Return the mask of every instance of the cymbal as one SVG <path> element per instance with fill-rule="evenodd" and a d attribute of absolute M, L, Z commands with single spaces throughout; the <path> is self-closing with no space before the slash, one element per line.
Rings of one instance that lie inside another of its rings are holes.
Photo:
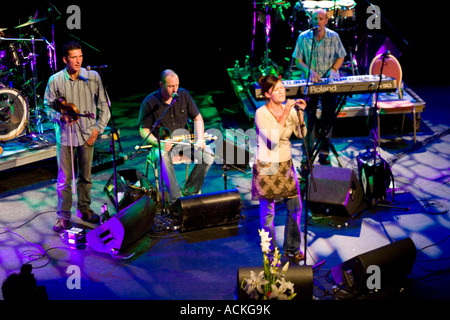
<path fill-rule="evenodd" d="M 32 19 L 30 18 L 28 22 L 25 23 L 15 27 L 15 29 L 20 28 L 27 26 L 32 25 L 36 23 L 47 19 L 47 18 L 36 19 Z"/>
<path fill-rule="evenodd" d="M 3 31 L 7 30 L 9 28 L 0 28 L 0 32 Z"/>

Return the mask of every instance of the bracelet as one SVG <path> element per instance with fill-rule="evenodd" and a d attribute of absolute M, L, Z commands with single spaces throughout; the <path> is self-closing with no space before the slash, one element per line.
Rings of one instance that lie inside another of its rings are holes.
<path fill-rule="evenodd" d="M 302 123 L 300 126 L 300 128 L 302 128 L 306 127 L 305 123 Z"/>
<path fill-rule="evenodd" d="M 333 66 L 329 69 L 332 69 L 336 71 L 337 73 L 338 70 L 334 67 Z"/>

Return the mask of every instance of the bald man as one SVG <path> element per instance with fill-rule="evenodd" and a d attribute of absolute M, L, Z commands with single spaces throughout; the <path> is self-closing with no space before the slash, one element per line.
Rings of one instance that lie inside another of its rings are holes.
<path fill-rule="evenodd" d="M 188 91 L 179 86 L 179 77 L 173 70 L 167 69 L 162 72 L 159 84 L 159 89 L 148 95 L 141 104 L 138 123 L 141 137 L 146 138 L 148 143 L 154 146 L 148 155 L 152 161 L 159 164 L 159 152 L 156 134 L 162 130 L 151 132 L 155 123 L 160 119 L 160 128 L 171 136 L 160 138 L 166 141 L 161 143 L 161 149 L 163 176 L 163 182 L 169 193 L 169 205 L 174 204 L 179 197 L 200 193 L 206 175 L 214 160 L 213 152 L 204 142 L 204 121 L 195 102 Z M 174 167 L 173 158 L 181 153 L 193 160 L 196 163 L 183 187 L 180 191 Z M 193 121 L 194 126 L 195 144 L 191 145 L 175 144 L 170 142 L 171 137 L 189 134 L 187 127 L 189 119 Z"/>
<path fill-rule="evenodd" d="M 328 20 L 325 10 L 319 10 L 314 12 L 311 19 L 312 29 L 302 32 L 298 37 L 293 55 L 297 68 L 302 72 L 304 79 L 309 78 L 310 82 L 316 83 L 321 81 L 321 78 L 327 78 L 331 80 L 339 80 L 339 69 L 342 65 L 346 56 L 346 52 L 338 34 L 326 27 Z M 334 113 L 337 107 L 337 94 L 325 93 L 320 95 L 310 95 L 308 98 L 307 116 L 308 132 L 307 142 L 309 151 L 312 151 L 314 127 L 318 121 L 316 115 L 319 99 L 321 100 L 322 110 L 321 120 L 319 124 L 322 131 L 327 129 L 333 119 Z M 325 165 L 330 164 L 329 153 L 331 131 L 330 129 L 319 149 L 319 163 Z"/>

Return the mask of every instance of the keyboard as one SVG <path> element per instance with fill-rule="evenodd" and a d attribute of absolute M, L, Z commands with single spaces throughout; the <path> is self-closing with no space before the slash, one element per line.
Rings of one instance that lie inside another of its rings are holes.
<path fill-rule="evenodd" d="M 396 79 L 382 75 L 381 84 L 379 75 L 360 75 L 358 76 L 352 76 L 342 77 L 338 80 L 332 81 L 327 78 L 322 78 L 320 83 L 309 83 L 305 80 L 284 80 L 282 81 L 285 88 L 287 97 L 299 97 L 306 94 L 311 95 L 318 95 L 326 93 L 346 94 L 359 93 L 371 93 L 377 91 L 379 86 L 379 92 L 394 92 L 397 88 L 397 83 Z M 252 86 L 252 92 L 255 99 L 266 99 L 261 93 L 260 85 L 255 82 Z"/>

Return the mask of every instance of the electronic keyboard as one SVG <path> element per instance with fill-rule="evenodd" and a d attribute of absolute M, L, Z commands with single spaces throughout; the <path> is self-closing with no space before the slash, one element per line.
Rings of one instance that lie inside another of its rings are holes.
<path fill-rule="evenodd" d="M 286 97 L 300 97 L 304 95 L 318 95 L 326 93 L 344 94 L 361 93 L 372 93 L 378 90 L 380 92 L 394 92 L 397 88 L 397 83 L 396 79 L 382 75 L 380 84 L 380 75 L 360 75 L 358 76 L 352 76 L 340 77 L 339 80 L 332 81 L 327 78 L 322 78 L 321 82 L 313 83 L 309 83 L 305 80 L 282 80 L 283 84 L 286 90 Z M 264 95 L 261 94 L 261 89 L 258 83 L 254 83 L 252 86 L 252 92 L 255 99 L 265 99 Z"/>

